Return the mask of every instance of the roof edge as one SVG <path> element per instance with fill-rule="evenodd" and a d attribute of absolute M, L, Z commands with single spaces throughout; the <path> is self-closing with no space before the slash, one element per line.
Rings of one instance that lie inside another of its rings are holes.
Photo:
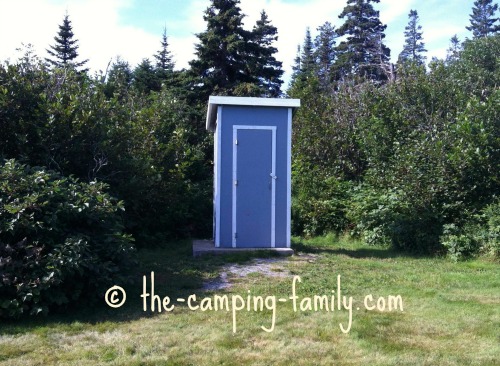
<path fill-rule="evenodd" d="M 209 98 L 206 125 L 206 129 L 213 131 L 215 128 L 215 124 L 217 116 L 217 107 L 220 105 L 231 105 L 254 106 L 275 107 L 300 108 L 300 99 L 271 98 L 251 97 L 241 97 L 219 96 L 210 96 Z"/>

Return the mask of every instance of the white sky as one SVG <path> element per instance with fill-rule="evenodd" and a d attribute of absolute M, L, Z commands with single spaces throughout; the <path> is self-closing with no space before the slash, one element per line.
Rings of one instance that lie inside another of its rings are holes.
<path fill-rule="evenodd" d="M 194 46 L 198 39 L 195 34 L 205 30 L 206 25 L 203 19 L 203 12 L 211 3 L 207 0 L 0 0 L 0 61 L 15 60 L 21 55 L 15 50 L 23 44 L 31 43 L 40 57 L 46 57 L 46 48 L 54 43 L 53 39 L 67 10 L 80 46 L 79 51 L 81 59 L 89 59 L 88 66 L 94 71 L 105 70 L 109 62 L 119 56 L 134 66 L 144 58 L 150 58 L 159 49 L 163 26 L 166 26 L 171 51 L 178 69 L 188 67 L 188 63 L 193 57 Z M 410 9 L 416 9 L 419 14 L 428 53 L 428 61 L 433 56 L 443 58 L 449 45 L 449 39 L 456 33 L 462 41 L 471 34 L 466 30 L 474 0 L 382 0 L 374 7 L 380 11 L 382 23 L 387 24 L 386 43 L 391 50 L 391 59 L 396 60 L 404 41 L 403 31 L 407 23 Z M 261 10 L 265 9 L 271 21 L 278 29 L 279 40 L 276 45 L 279 51 L 277 57 L 283 64 L 285 71 L 285 82 L 289 79 L 298 44 L 302 44 L 306 29 L 309 25 L 314 38 L 318 26 L 328 21 L 339 27 L 343 21 L 338 16 L 346 4 L 346 0 L 241 0 L 240 8 L 247 16 L 244 21 L 246 27 L 251 28 L 259 16 Z"/>

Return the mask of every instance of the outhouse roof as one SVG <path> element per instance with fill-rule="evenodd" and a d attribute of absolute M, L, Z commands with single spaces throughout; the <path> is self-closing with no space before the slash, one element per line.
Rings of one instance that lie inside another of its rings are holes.
<path fill-rule="evenodd" d="M 207 130 L 214 130 L 217 116 L 217 107 L 221 105 L 230 105 L 253 106 L 276 107 L 296 108 L 300 106 L 300 99 L 269 98 L 249 97 L 212 96 L 211 96 L 209 98 L 206 125 Z"/>

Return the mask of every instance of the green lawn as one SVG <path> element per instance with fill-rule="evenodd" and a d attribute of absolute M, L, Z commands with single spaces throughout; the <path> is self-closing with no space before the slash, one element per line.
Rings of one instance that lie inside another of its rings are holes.
<path fill-rule="evenodd" d="M 217 277 L 227 263 L 248 264 L 251 256 L 192 258 L 190 254 L 190 242 L 180 242 L 161 249 L 139 251 L 141 268 L 131 269 L 138 281 L 137 285 L 125 287 L 128 301 L 119 309 L 108 308 L 104 301 L 93 309 L 80 309 L 69 315 L 53 315 L 45 319 L 2 323 L 0 330 L 0 365 L 251 365 L 500 365 L 500 264 L 484 259 L 455 263 L 443 258 L 413 257 L 379 247 L 368 247 L 356 242 L 325 237 L 307 241 L 294 239 L 294 247 L 299 255 L 271 264 L 278 277 L 254 272 L 244 277 L 230 275 L 231 288 L 206 292 L 201 289 L 203 282 Z M 169 295 L 175 308 L 170 312 L 159 312 L 143 311 L 142 276 L 146 274 L 148 287 L 151 270 L 155 272 L 155 293 L 163 297 Z M 176 302 L 177 297 L 186 299 L 191 295 L 196 295 L 196 305 L 207 305 L 216 296 L 228 295 L 229 307 L 245 302 L 244 309 L 236 311 L 190 310 L 187 303 Z M 327 295 L 329 309 L 314 311 L 314 295 Z M 402 298 L 402 309 L 388 310 L 390 295 Z M 301 282 L 296 284 L 297 312 L 293 310 L 292 285 L 294 276 L 300 276 Z M 368 307 L 385 304 L 385 311 L 365 309 L 364 297 L 372 294 L 367 303 Z M 264 301 L 263 311 L 253 309 L 253 302 L 260 295 Z M 340 274 L 341 306 L 336 302 Z M 260 327 L 271 328 L 275 313 L 274 331 L 266 332 Z M 353 319 L 348 333 L 344 333 L 349 323 L 349 312 Z M 246 302 L 250 296 L 251 311 L 247 311 Z M 237 333 L 232 333 L 234 319 Z M 353 301 L 350 312 L 348 299 Z M 307 308 L 309 297 L 312 309 Z"/>

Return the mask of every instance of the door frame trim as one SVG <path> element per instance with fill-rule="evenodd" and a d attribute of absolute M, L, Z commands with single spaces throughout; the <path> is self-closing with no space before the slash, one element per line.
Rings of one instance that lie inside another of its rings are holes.
<path fill-rule="evenodd" d="M 274 176 L 276 175 L 276 126 L 238 125 L 233 125 L 233 139 L 232 143 L 233 147 L 232 176 L 233 180 L 232 185 L 232 247 L 237 248 L 236 232 L 237 214 L 236 216 L 237 198 L 236 192 L 237 184 L 236 186 L 237 176 L 237 134 L 238 130 L 270 130 L 272 133 L 272 168 L 271 166 L 272 171 L 270 174 Z M 271 248 L 275 248 L 275 229 L 276 197 L 276 179 L 272 179 L 271 196 Z"/>

